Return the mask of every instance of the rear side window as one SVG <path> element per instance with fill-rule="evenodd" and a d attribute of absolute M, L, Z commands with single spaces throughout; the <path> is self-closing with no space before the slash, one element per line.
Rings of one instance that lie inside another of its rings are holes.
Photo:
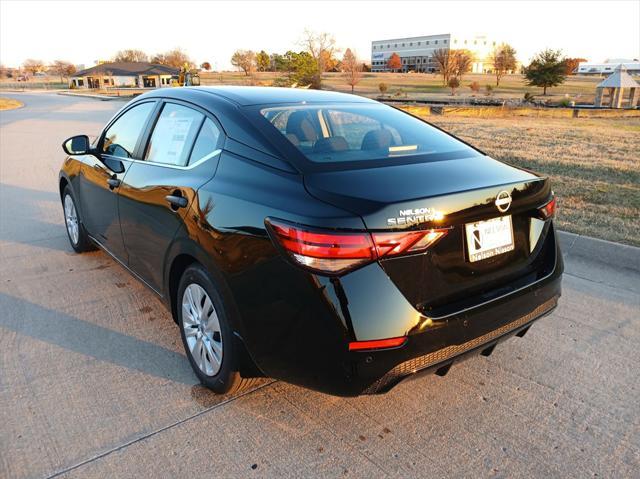
<path fill-rule="evenodd" d="M 138 140 L 150 114 L 156 104 L 152 102 L 148 102 L 133 107 L 127 111 L 121 116 L 106 130 L 103 141 L 102 148 L 103 153 L 120 158 L 132 158 Z"/>
<path fill-rule="evenodd" d="M 189 161 L 189 164 L 193 164 L 212 154 L 212 153 L 218 149 L 221 137 L 219 128 L 217 126 L 213 121 L 207 118 L 202 126 L 194 145 Z"/>
<path fill-rule="evenodd" d="M 201 113 L 190 108 L 175 104 L 167 103 L 162 110 L 155 125 L 144 160 L 151 162 L 177 166 L 186 166 L 193 143 L 205 117 Z"/>
<path fill-rule="evenodd" d="M 303 106 L 278 106 L 262 109 L 261 114 L 311 162 L 325 164 L 361 163 L 374 160 L 378 163 L 391 164 L 403 162 L 403 159 L 414 157 L 413 161 L 425 162 L 476 154 L 474 150 L 463 143 L 420 120 L 388 106 L 380 104 L 320 104 Z"/>

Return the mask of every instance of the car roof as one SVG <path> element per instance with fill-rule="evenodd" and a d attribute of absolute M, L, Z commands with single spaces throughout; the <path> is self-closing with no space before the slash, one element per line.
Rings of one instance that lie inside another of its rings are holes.
<path fill-rule="evenodd" d="M 354 95 L 330 91 L 291 88 L 275 87 L 231 86 L 219 86 L 207 87 L 190 87 L 178 89 L 172 89 L 175 96 L 181 96 L 180 92 L 187 97 L 190 91 L 198 91 L 218 96 L 242 106 L 300 103 L 333 103 L 337 102 L 344 103 L 370 103 L 374 100 Z"/>

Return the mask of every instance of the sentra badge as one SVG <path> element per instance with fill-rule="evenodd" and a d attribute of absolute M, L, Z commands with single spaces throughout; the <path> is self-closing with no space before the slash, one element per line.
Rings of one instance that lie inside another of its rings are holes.
<path fill-rule="evenodd" d="M 432 208 L 418 208 L 414 209 L 399 210 L 399 216 L 394 218 L 387 218 L 387 226 L 396 226 L 409 225 L 440 220 L 443 218 L 443 214 Z"/>

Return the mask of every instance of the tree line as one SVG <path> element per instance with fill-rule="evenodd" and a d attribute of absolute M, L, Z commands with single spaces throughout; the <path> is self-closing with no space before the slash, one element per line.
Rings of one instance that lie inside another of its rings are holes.
<path fill-rule="evenodd" d="M 274 80 L 274 85 L 321 88 L 322 74 L 326 72 L 341 72 L 345 81 L 353 90 L 361 80 L 363 72 L 370 71 L 369 65 L 359 59 L 354 51 L 347 48 L 342 56 L 333 36 L 327 33 L 306 30 L 298 44 L 301 49 L 269 54 L 265 51 L 236 50 L 230 60 L 232 65 L 249 77 L 255 72 L 274 72 L 282 74 Z M 528 85 L 542 87 L 545 96 L 548 88 L 561 84 L 577 67 L 584 58 L 565 58 L 559 50 L 546 49 L 538 53 L 529 64 L 521 69 Z M 453 95 L 460 86 L 464 75 L 470 72 L 475 58 L 471 51 L 464 49 L 440 49 L 433 52 L 432 59 L 436 71 L 442 78 L 443 86 L 450 87 Z M 118 51 L 110 61 L 117 62 L 149 62 L 180 68 L 211 70 L 211 64 L 206 61 L 197 66 L 187 53 L 178 47 L 170 50 L 152 55 L 138 49 L 126 49 Z M 508 44 L 502 44 L 495 48 L 488 59 L 492 67 L 491 71 L 495 78 L 495 85 L 499 86 L 503 76 L 517 70 L 516 50 Z M 32 75 L 42 72 L 60 76 L 60 82 L 76 73 L 76 67 L 68 61 L 58 60 L 49 65 L 34 59 L 26 59 L 22 66 L 24 70 Z M 387 68 L 395 72 L 403 69 L 401 57 L 394 52 L 387 60 Z M 2 76 L 11 76 L 10 69 L 2 68 Z"/>
<path fill-rule="evenodd" d="M 342 72 L 346 82 L 353 90 L 362 77 L 362 72 L 370 70 L 366 64 L 359 60 L 355 52 L 349 48 L 345 50 L 343 56 L 339 57 L 341 50 L 336 47 L 334 37 L 327 33 L 319 33 L 306 29 L 299 43 L 300 51 L 290 50 L 282 54 L 278 53 L 268 53 L 263 50 L 257 52 L 250 50 L 236 50 L 231 57 L 231 64 L 247 76 L 251 75 L 255 72 L 271 72 L 282 73 L 273 83 L 280 86 L 301 86 L 315 88 L 321 88 L 322 74 L 326 72 Z"/>
<path fill-rule="evenodd" d="M 565 58 L 560 50 L 545 49 L 534 56 L 530 64 L 521 69 L 529 86 L 543 87 L 543 95 L 547 94 L 547 88 L 562 84 L 568 75 L 572 74 L 581 62 L 588 61 L 583 58 Z M 465 49 L 437 49 L 433 54 L 432 58 L 439 74 L 442 78 L 443 86 L 448 86 L 454 95 L 456 89 L 460 87 L 463 75 L 471 71 L 472 65 L 475 60 L 473 53 Z M 492 73 L 495 77 L 498 87 L 503 76 L 510 72 L 515 72 L 517 67 L 516 50 L 508 44 L 502 44 L 495 48 L 488 59 L 492 67 Z M 387 68 L 394 72 L 402 69 L 401 57 L 395 51 L 388 59 L 386 64 Z M 475 81 L 469 86 L 475 91 L 480 88 Z"/>

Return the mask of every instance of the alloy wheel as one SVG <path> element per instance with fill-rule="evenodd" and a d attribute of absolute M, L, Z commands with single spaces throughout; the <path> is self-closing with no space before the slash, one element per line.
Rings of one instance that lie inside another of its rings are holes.
<path fill-rule="evenodd" d="M 77 245 L 79 240 L 79 227 L 78 218 L 75 206 L 73 200 L 69 194 L 67 194 L 64 199 L 64 208 L 66 227 L 72 242 L 75 245 Z"/>
<path fill-rule="evenodd" d="M 182 325 L 189 350 L 193 360 L 198 366 L 201 372 L 208 376 L 213 376 L 217 374 L 221 367 L 223 355 L 223 342 L 222 333 L 218 316 L 214 306 L 208 294 L 199 284 L 191 283 L 185 288 L 182 299 Z"/>

